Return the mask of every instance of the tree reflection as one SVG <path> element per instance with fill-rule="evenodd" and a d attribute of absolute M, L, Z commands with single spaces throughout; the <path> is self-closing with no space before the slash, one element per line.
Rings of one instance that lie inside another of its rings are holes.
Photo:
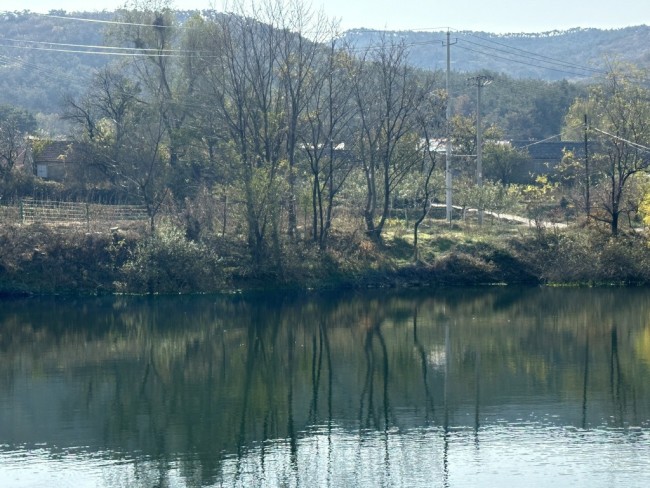
<path fill-rule="evenodd" d="M 133 459 L 141 479 L 165 486 L 170 466 L 176 466 L 190 485 L 220 484 L 225 478 L 243 483 L 250 474 L 252 457 L 259 477 L 276 480 L 277 446 L 286 447 L 287 476 L 294 481 L 306 468 L 305 445 L 310 438 L 322 438 L 326 446 L 326 480 L 333 480 L 338 466 L 334 454 L 337 432 L 358 433 L 358 462 L 363 462 L 363 439 L 372 432 L 381 437 L 386 485 L 396 458 L 391 443 L 404 432 L 430 428 L 436 432 L 445 483 L 450 479 L 453 433 L 464 428 L 478 450 L 482 428 L 531 416 L 546 408 L 546 421 L 588 429 L 613 417 L 617 426 L 641 425 L 650 420 L 647 350 L 641 344 L 648 328 L 638 318 L 650 316 L 650 295 L 634 290 L 545 290 L 488 290 L 391 292 L 383 290 L 341 297 L 128 298 L 61 301 L 42 300 L 5 302 L 0 311 L 0 437 L 6 445 L 84 446 L 86 450 L 118 459 Z M 31 405 L 28 418 L 23 405 Z"/>
<path fill-rule="evenodd" d="M 449 459 L 450 437 L 449 401 L 449 392 L 450 370 L 451 353 L 450 330 L 448 322 L 445 326 L 445 357 L 444 380 L 444 414 L 443 429 L 442 433 L 443 437 L 443 483 L 445 487 L 449 487 Z"/>
<path fill-rule="evenodd" d="M 589 337 L 587 336 L 585 340 L 584 364 L 583 387 L 582 417 L 582 429 L 586 429 L 587 425 L 587 403 L 588 389 L 589 367 Z"/>
<path fill-rule="evenodd" d="M 365 334 L 363 351 L 366 362 L 366 371 L 364 384 L 361 390 L 359 405 L 359 422 L 361 428 L 370 428 L 378 430 L 387 430 L 390 425 L 389 376 L 389 365 L 387 347 L 381 329 L 381 322 L 378 318 L 368 317 Z M 378 412 L 376 409 L 375 402 L 375 383 L 377 379 L 381 384 L 381 406 Z M 379 347 L 379 353 L 374 345 L 375 339 Z"/>
<path fill-rule="evenodd" d="M 426 424 L 430 423 L 435 415 L 435 408 L 433 396 L 429 385 L 428 374 L 428 367 L 427 354 L 424 346 L 420 341 L 418 337 L 418 308 L 416 305 L 413 315 L 413 342 L 421 363 L 421 371 L 423 388 L 425 395 L 425 402 L 424 407 Z"/>

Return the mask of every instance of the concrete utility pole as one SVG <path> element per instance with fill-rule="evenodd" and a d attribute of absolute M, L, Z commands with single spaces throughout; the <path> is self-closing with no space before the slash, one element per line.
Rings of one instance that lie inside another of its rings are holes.
<path fill-rule="evenodd" d="M 447 97 L 446 110 L 446 155 L 445 176 L 446 198 L 446 220 L 450 225 L 452 221 L 452 170 L 451 166 L 452 154 L 451 127 L 451 104 L 450 81 L 450 49 L 451 45 L 450 38 L 450 30 L 447 31 L 446 48 L 446 93 Z"/>
<path fill-rule="evenodd" d="M 584 140 L 585 162 L 585 201 L 586 213 L 588 220 L 591 215 L 590 188 L 590 172 L 589 163 L 588 140 L 588 122 L 587 115 L 585 112 L 584 117 Z"/>
<path fill-rule="evenodd" d="M 485 75 L 480 75 L 469 79 L 470 81 L 477 86 L 477 127 L 476 131 L 477 133 L 476 137 L 477 145 L 476 152 L 477 150 L 477 160 L 476 179 L 479 189 L 483 187 L 482 153 L 482 135 L 481 112 L 480 112 L 482 88 L 492 83 L 493 79 L 491 76 Z M 483 222 L 483 209 L 481 203 L 478 210 L 478 222 L 481 226 Z"/>

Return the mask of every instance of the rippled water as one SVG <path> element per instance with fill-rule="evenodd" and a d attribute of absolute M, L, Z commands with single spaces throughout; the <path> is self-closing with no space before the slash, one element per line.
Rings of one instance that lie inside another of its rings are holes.
<path fill-rule="evenodd" d="M 350 296 L 219 298 L 189 298 L 4 301 L 0 306 L 0 487 L 177 487 L 220 486 L 445 487 L 650 486 L 650 292 L 643 290 L 529 290 L 492 289 L 390 293 L 381 291 Z"/>
<path fill-rule="evenodd" d="M 495 486 L 579 486 L 600 487 L 649 485 L 648 460 L 650 439 L 647 430 L 627 431 L 608 430 L 586 431 L 524 423 L 517 425 L 492 426 L 478 431 L 457 429 L 447 432 L 433 428 L 402 432 L 396 429 L 388 432 L 348 432 L 338 428 L 325 428 L 302 434 L 294 447 L 289 439 L 268 441 L 262 445 L 250 445 L 242 454 L 224 456 L 218 480 L 207 482 L 186 468 L 198 462 L 190 456 L 162 463 L 145 456 L 115 460 L 112 453 L 86 453 L 76 450 L 57 452 L 47 448 L 20 449 L 3 446 L 0 471 L 3 486 L 27 487 L 134 486 L 277 486 L 452 486 L 456 487 Z"/>

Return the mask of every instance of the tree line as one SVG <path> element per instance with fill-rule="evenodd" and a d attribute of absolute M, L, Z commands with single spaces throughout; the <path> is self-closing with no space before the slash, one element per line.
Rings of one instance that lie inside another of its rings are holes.
<path fill-rule="evenodd" d="M 235 14 L 216 14 L 210 18 L 193 17 L 178 29 L 171 10 L 125 10 L 119 13 L 120 22 L 108 34 L 110 39 L 137 50 L 138 58 L 99 70 L 85 95 L 68 97 L 64 117 L 74 124 L 78 146 L 86 152 L 85 160 L 92 162 L 84 176 L 89 185 L 100 175 L 140 196 L 147 208 L 153 225 L 157 211 L 167 198 L 192 199 L 200 187 L 207 186 L 213 192 L 229 195 L 241 204 L 247 244 L 254 262 L 278 258 L 284 241 L 297 238 L 299 206 L 308 201 L 311 239 L 326 248 L 335 212 L 345 191 L 347 203 L 361 213 L 369 236 L 380 242 L 396 190 L 408 177 L 426 174 L 437 162 L 432 139 L 440 125 L 445 99 L 433 73 L 420 71 L 408 65 L 408 47 L 388 39 L 361 54 L 335 40 L 335 26 L 300 2 L 269 2 L 257 7 L 236 6 Z"/>
<path fill-rule="evenodd" d="M 325 250 L 341 214 L 358 217 L 371 240 L 381 243 L 394 206 L 405 200 L 417 209 L 414 238 L 417 244 L 417 227 L 427 214 L 430 202 L 444 196 L 442 142 L 446 133 L 445 112 L 447 104 L 453 104 L 452 139 L 458 156 L 453 163 L 458 196 L 467 205 L 485 207 L 488 191 L 503 205 L 514 169 L 526 161 L 526 154 L 500 142 L 507 135 L 538 138 L 556 130 L 571 138 L 584 138 L 598 154 L 567 155 L 554 178 L 563 198 L 588 217 L 607 222 L 616 235 L 621 216 L 643 208 L 645 172 L 649 163 L 648 90 L 643 83 L 645 74 L 613 66 L 607 78 L 589 88 L 563 82 L 539 85 L 532 81 L 517 85 L 520 96 L 527 94 L 525 110 L 504 110 L 502 89 L 485 98 L 488 125 L 485 129 L 485 187 L 474 186 L 474 158 L 476 152 L 475 101 L 468 90 L 449 100 L 441 73 L 415 69 L 409 61 L 409 45 L 387 35 L 362 50 L 339 39 L 335 24 L 300 1 L 270 1 L 254 5 L 234 3 L 230 12 L 196 15 L 179 24 L 173 10 L 156 2 L 143 2 L 117 12 L 117 20 L 105 33 L 107 41 L 133 55 L 98 69 L 83 92 L 66 95 L 62 117 L 71 124 L 76 150 L 86 163 L 78 169 L 76 184 L 84 191 L 105 187 L 135 197 L 146 206 L 152 229 L 163 206 L 171 202 L 184 209 L 189 239 L 217 230 L 197 210 L 205 196 L 240 210 L 231 214 L 246 242 L 253 263 L 280 263 L 286 245 L 305 236 Z M 11 171 L 16 158 L 11 145 L 34 128 L 28 113 L 6 107 L 0 144 L 3 175 Z M 531 122 L 546 119 L 542 132 Z"/>

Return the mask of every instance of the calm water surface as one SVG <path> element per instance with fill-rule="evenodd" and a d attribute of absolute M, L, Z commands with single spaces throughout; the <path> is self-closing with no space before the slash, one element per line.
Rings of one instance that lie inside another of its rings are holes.
<path fill-rule="evenodd" d="M 0 487 L 187 487 L 219 486 L 444 487 L 562 487 L 650 487 L 650 290 L 497 289 L 408 292 L 380 291 L 309 297 L 264 296 L 224 298 L 202 297 L 0 300 Z"/>

